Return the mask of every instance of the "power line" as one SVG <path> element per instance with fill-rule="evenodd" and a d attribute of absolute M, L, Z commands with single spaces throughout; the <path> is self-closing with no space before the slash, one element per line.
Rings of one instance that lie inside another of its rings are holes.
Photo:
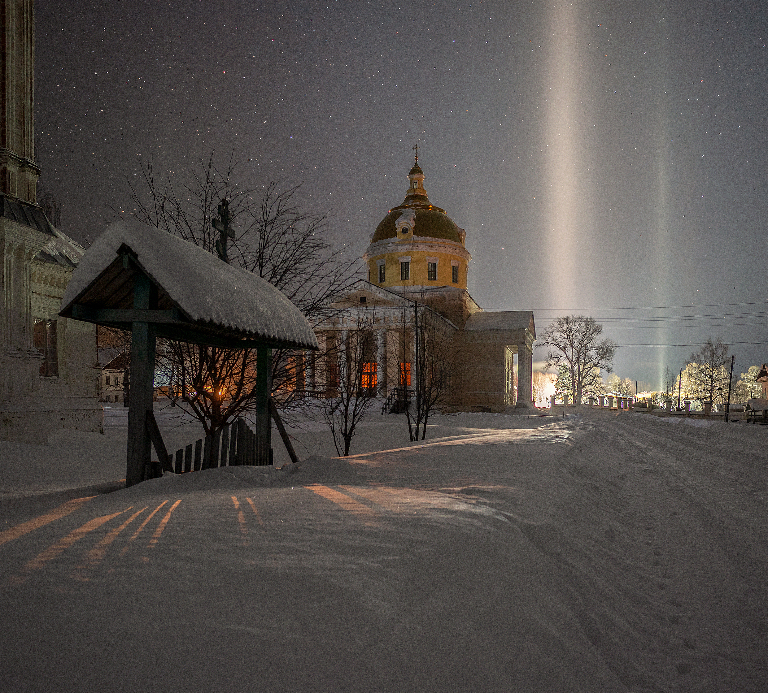
<path fill-rule="evenodd" d="M 768 306 L 768 299 L 760 301 L 742 302 L 715 304 L 685 304 L 665 306 L 619 306 L 615 307 L 605 306 L 597 309 L 593 308 L 553 308 L 549 307 L 529 308 L 527 310 L 542 312 L 558 312 L 567 313 L 584 312 L 597 310 L 616 311 L 651 310 L 687 309 L 696 308 L 717 308 L 743 306 Z"/>
<path fill-rule="evenodd" d="M 699 347 L 703 345 L 703 341 L 698 343 L 680 344 L 635 344 L 615 345 L 619 348 L 638 348 L 642 347 L 655 348 L 694 347 Z M 730 342 L 726 345 L 729 347 L 743 345 L 765 346 L 768 342 L 764 341 L 758 342 L 753 342 L 738 341 L 734 342 Z"/>

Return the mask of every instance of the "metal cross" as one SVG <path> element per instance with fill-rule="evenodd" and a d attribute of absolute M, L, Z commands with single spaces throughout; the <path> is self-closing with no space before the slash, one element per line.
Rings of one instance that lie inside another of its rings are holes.
<path fill-rule="evenodd" d="M 219 231 L 219 237 L 215 244 L 215 248 L 220 259 L 228 264 L 227 246 L 228 238 L 235 238 L 234 232 L 230 225 L 230 216 L 228 206 L 228 200 L 222 199 L 218 207 L 218 218 L 213 220 L 212 225 L 215 229 Z"/>

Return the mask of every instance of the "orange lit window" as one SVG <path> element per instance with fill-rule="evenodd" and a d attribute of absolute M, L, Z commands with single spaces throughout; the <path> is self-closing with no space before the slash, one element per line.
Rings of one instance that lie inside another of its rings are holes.
<path fill-rule="evenodd" d="M 374 389 L 377 385 L 377 366 L 376 362 L 368 362 L 363 365 L 362 380 L 361 384 L 363 389 Z"/>
<path fill-rule="evenodd" d="M 411 387 L 411 364 L 407 362 L 406 363 L 400 362 L 400 385 L 402 386 Z"/>

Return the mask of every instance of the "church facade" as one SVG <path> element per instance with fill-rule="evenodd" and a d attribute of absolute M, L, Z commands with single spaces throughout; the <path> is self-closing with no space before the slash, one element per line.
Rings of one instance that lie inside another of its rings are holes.
<path fill-rule="evenodd" d="M 0 17 L 4 46 L 0 65 L 3 81 L 0 91 L 0 238 L 0 438 L 20 438 L 39 439 L 42 432 L 62 426 L 98 431 L 101 423 L 101 413 L 97 402 L 96 339 L 94 326 L 59 318 L 58 313 L 66 284 L 84 249 L 55 228 L 37 203 L 36 192 L 39 169 L 34 160 L 34 27 L 33 0 L 10 0 L 0 5 Z"/>
<path fill-rule="evenodd" d="M 444 410 L 491 411 L 533 407 L 532 386 L 532 356 L 535 333 L 534 317 L 531 311 L 483 311 L 467 292 L 467 280 L 471 257 L 465 245 L 466 233 L 449 218 L 444 210 L 430 203 L 424 184 L 425 177 L 417 158 L 408 175 L 408 188 L 403 202 L 389 211 L 373 233 L 364 257 L 368 280 L 360 280 L 353 289 L 331 306 L 330 317 L 316 329 L 321 347 L 330 353 L 334 344 L 344 344 L 350 332 L 364 325 L 372 335 L 362 385 L 376 388 L 378 394 L 391 402 L 398 391 L 413 387 L 420 361 L 420 350 L 428 350 L 450 364 L 450 376 L 440 405 Z M 338 378 L 335 367 L 310 369 L 311 388 L 321 393 L 331 392 Z"/>

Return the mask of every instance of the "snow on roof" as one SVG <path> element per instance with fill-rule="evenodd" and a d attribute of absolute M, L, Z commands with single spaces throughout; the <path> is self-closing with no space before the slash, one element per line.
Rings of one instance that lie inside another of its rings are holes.
<path fill-rule="evenodd" d="M 95 307 L 119 307 L 107 304 L 105 296 L 92 291 L 97 281 L 118 259 L 118 251 L 125 246 L 133 253 L 139 266 L 191 323 L 268 341 L 280 345 L 317 349 L 317 341 L 309 323 L 296 306 L 276 288 L 261 278 L 240 268 L 225 263 L 204 249 L 159 229 L 142 224 L 134 220 L 121 220 L 110 225 L 85 252 L 66 289 L 62 302 L 62 315 L 71 312 L 73 305 L 80 302 Z"/>
<path fill-rule="evenodd" d="M 465 330 L 471 331 L 492 330 L 509 330 L 532 329 L 533 315 L 532 311 L 483 311 L 474 313 L 469 316 L 465 325 Z"/>

